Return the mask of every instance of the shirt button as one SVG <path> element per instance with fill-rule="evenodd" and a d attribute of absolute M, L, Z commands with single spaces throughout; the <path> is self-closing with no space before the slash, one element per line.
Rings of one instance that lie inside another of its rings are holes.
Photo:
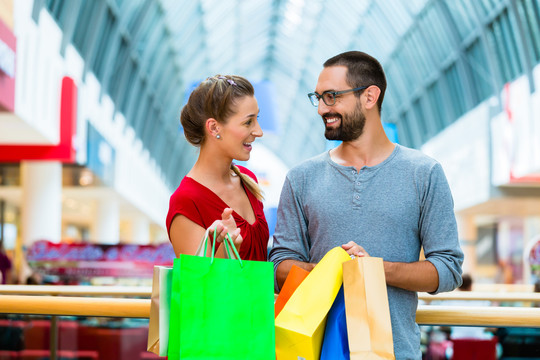
<path fill-rule="evenodd" d="M 351 173 L 355 175 L 358 173 L 354 170 L 352 170 Z"/>
<path fill-rule="evenodd" d="M 355 199 L 359 200 L 358 199 L 361 197 L 359 195 L 355 195 Z"/>
<path fill-rule="evenodd" d="M 361 182 L 359 182 L 355 183 L 359 186 L 361 185 Z"/>

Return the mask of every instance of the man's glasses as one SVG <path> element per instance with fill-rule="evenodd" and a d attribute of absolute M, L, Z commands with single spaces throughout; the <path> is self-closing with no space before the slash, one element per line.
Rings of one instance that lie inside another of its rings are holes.
<path fill-rule="evenodd" d="M 322 97 L 323 102 L 328 106 L 333 106 L 336 102 L 336 96 L 346 93 L 365 89 L 369 86 L 364 86 L 356 88 L 340 91 L 325 91 L 321 94 L 316 93 L 318 92 L 309 93 L 308 96 L 313 106 L 317 107 L 319 105 L 319 101 Z"/>

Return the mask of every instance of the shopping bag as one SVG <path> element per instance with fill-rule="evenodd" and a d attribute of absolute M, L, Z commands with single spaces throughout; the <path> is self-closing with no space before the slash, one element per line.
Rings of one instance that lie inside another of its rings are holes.
<path fill-rule="evenodd" d="M 394 353 L 391 323 L 383 262 L 382 258 L 368 257 L 358 257 L 343 264 L 343 282 L 346 317 L 350 356 L 350 360 L 367 359 L 395 359 Z"/>
<path fill-rule="evenodd" d="M 171 267 L 158 266 L 154 266 L 153 274 L 150 315 L 147 348 L 148 351 L 160 356 L 167 356 L 168 349 L 170 309 L 172 285 L 172 276 L 173 272 Z M 204 248 L 205 242 L 208 238 L 209 228 L 203 237 L 195 254 L 197 256 L 204 256 L 204 252 L 207 248 Z M 235 255 L 231 252 L 231 257 L 236 259 Z"/>
<path fill-rule="evenodd" d="M 298 287 L 275 320 L 276 328 L 276 349 L 277 359 L 310 360 L 318 360 L 320 355 L 326 317 L 342 284 L 342 263 L 351 259 L 349 255 L 339 246 L 329 251 Z"/>
<path fill-rule="evenodd" d="M 148 334 L 147 351 L 148 351 L 160 356 L 167 356 L 169 332 L 169 320 L 170 304 L 172 285 L 172 268 L 161 266 L 154 266 L 153 273 L 152 289 L 151 300 L 150 317 Z"/>
<path fill-rule="evenodd" d="M 283 285 L 274 305 L 275 309 L 275 318 L 280 313 L 286 303 L 297 288 L 309 273 L 310 272 L 299 267 L 293 264 Z"/>
<path fill-rule="evenodd" d="M 232 359 L 248 359 L 275 360 L 274 295 L 273 264 L 268 262 L 241 260 L 231 240 L 228 236 L 223 244 L 229 254 L 235 253 L 237 260 L 214 258 L 215 237 L 213 242 L 210 257 L 201 257 L 182 254 L 174 260 L 172 288 L 168 360 L 181 359 Z"/>
<path fill-rule="evenodd" d="M 348 360 L 350 359 L 346 320 L 344 296 L 343 285 L 339 291 L 328 314 L 324 334 L 321 352 L 320 360 Z"/>

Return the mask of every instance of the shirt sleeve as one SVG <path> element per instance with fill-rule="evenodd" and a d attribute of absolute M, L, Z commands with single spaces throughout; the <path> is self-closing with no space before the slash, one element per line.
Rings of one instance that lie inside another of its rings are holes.
<path fill-rule="evenodd" d="M 464 256 L 459 244 L 456 220 L 454 210 L 454 205 L 450 189 L 442 168 L 437 162 L 431 169 L 425 184 L 420 201 L 421 205 L 421 215 L 419 223 L 419 232 L 426 259 L 434 265 L 438 273 L 439 281 L 438 289 L 431 294 L 453 290 L 462 284 L 462 265 Z"/>
<path fill-rule="evenodd" d="M 166 220 L 167 231 L 170 239 L 170 227 L 175 216 L 180 215 L 184 215 L 190 220 L 204 228 L 205 227 L 205 223 L 200 211 L 199 207 L 195 204 L 195 200 L 185 194 L 184 191 L 177 191 L 171 196 L 169 204 L 169 209 Z"/>
<path fill-rule="evenodd" d="M 298 195 L 288 175 L 283 186 L 278 207 L 276 227 L 273 237 L 273 245 L 270 251 L 269 258 L 274 264 L 274 274 L 276 275 L 277 268 L 282 261 L 287 260 L 295 260 L 308 263 L 310 258 L 309 253 L 309 240 L 306 217 L 303 211 L 301 199 Z M 275 291 L 279 292 L 276 276 L 274 276 L 275 282 Z"/>

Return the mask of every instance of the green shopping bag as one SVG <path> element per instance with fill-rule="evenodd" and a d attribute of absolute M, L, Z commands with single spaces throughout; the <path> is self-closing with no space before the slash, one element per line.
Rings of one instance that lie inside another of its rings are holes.
<path fill-rule="evenodd" d="M 211 257 L 202 257 L 183 254 L 174 260 L 170 320 L 168 360 L 183 359 L 224 359 L 262 359 L 275 360 L 274 294 L 273 267 L 272 263 L 266 262 L 241 260 L 230 238 L 225 238 L 224 245 L 228 254 L 232 248 L 238 260 L 214 258 L 215 236 L 213 237 Z M 206 235 L 203 241 L 205 250 L 208 245 L 208 239 Z"/>

